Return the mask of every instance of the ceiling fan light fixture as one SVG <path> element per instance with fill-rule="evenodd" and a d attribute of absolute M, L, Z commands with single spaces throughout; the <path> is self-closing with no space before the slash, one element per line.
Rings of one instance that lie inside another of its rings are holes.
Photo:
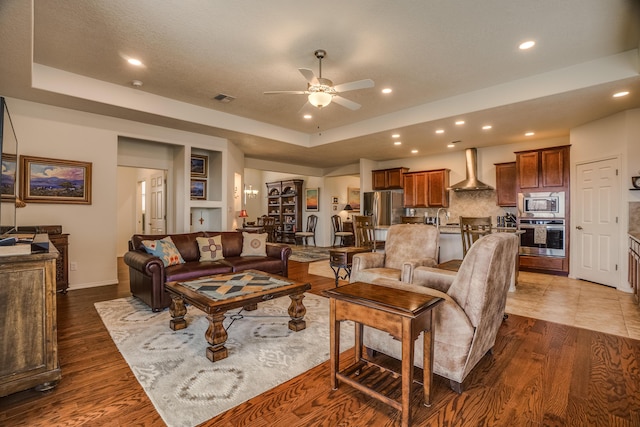
<path fill-rule="evenodd" d="M 317 92 L 313 92 L 309 94 L 308 99 L 309 103 L 318 108 L 323 108 L 330 104 L 332 99 L 332 95 L 325 92 L 319 91 Z"/>

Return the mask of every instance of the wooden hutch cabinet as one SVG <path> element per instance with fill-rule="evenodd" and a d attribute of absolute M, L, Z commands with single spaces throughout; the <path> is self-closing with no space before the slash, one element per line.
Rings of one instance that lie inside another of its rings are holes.
<path fill-rule="evenodd" d="M 404 184 L 403 175 L 410 169 L 402 167 L 395 168 L 380 170 L 376 170 L 372 171 L 372 186 L 373 190 L 402 189 Z"/>
<path fill-rule="evenodd" d="M 449 203 L 449 193 L 447 189 L 449 186 L 449 169 L 442 169 L 440 170 L 422 171 L 416 172 L 404 173 L 404 207 L 414 208 L 417 207 L 448 207 Z"/>
<path fill-rule="evenodd" d="M 295 243 L 295 233 L 302 230 L 302 201 L 303 195 L 302 188 L 304 180 L 286 180 L 288 181 L 267 182 L 268 216 L 275 218 L 276 230 L 276 241 L 283 243 Z"/>
<path fill-rule="evenodd" d="M 496 171 L 496 183 L 497 205 L 505 207 L 516 207 L 517 203 L 516 175 L 516 162 L 509 162 L 505 163 L 495 163 Z"/>

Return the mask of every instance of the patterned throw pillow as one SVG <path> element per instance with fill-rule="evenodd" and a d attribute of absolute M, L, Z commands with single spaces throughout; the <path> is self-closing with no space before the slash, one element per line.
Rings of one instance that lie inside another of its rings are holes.
<path fill-rule="evenodd" d="M 200 254 L 200 258 L 199 261 L 214 261 L 224 259 L 222 243 L 221 238 L 221 234 L 213 237 L 198 237 L 196 238 Z"/>
<path fill-rule="evenodd" d="M 185 262 L 172 240 L 170 236 L 168 236 L 160 240 L 143 240 L 142 244 L 146 252 L 155 256 L 161 259 L 165 267 L 173 265 L 181 264 Z"/>
<path fill-rule="evenodd" d="M 243 232 L 243 247 L 242 251 L 241 256 L 257 256 L 266 257 L 266 242 L 268 234 L 266 233 L 261 234 L 255 233 L 251 233 Z"/>

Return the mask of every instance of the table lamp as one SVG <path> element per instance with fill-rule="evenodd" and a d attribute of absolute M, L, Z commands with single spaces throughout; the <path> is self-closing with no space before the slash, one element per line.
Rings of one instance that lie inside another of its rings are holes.
<path fill-rule="evenodd" d="M 248 215 L 247 211 L 243 209 L 243 210 L 240 211 L 239 217 L 242 218 L 243 218 L 243 228 L 246 227 L 245 219 L 249 216 Z"/>
<path fill-rule="evenodd" d="M 349 203 L 347 203 L 344 208 L 343 210 L 347 212 L 349 212 L 353 211 L 353 209 Z M 349 216 L 347 214 L 347 220 L 349 220 Z"/>

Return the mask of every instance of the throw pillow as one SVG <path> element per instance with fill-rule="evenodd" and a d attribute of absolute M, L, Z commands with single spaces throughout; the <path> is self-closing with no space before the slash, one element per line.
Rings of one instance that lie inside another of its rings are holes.
<path fill-rule="evenodd" d="M 142 244 L 146 252 L 155 256 L 161 259 L 165 267 L 173 265 L 181 264 L 185 262 L 172 240 L 170 236 L 168 236 L 160 240 L 143 240 Z"/>
<path fill-rule="evenodd" d="M 243 232 L 243 247 L 242 251 L 241 256 L 257 256 L 266 257 L 266 242 L 268 234 L 266 233 L 261 234 L 255 233 L 251 233 Z"/>
<path fill-rule="evenodd" d="M 200 254 L 200 258 L 199 261 L 214 261 L 224 259 L 221 235 L 218 235 L 213 237 L 198 237 L 196 238 Z"/>

